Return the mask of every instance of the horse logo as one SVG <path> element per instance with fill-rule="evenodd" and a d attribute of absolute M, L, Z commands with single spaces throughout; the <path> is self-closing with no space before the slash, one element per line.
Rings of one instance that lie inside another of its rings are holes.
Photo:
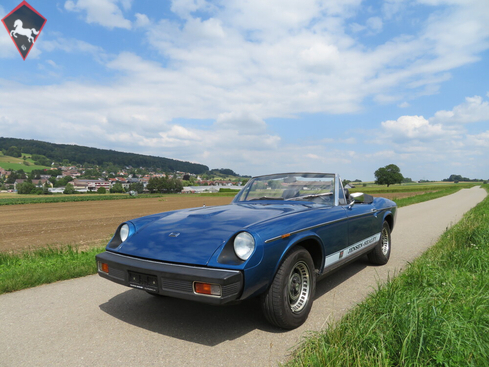
<path fill-rule="evenodd" d="M 35 28 L 27 29 L 23 28 L 23 23 L 20 19 L 16 19 L 14 23 L 14 30 L 10 31 L 10 35 L 16 38 L 19 34 L 27 37 L 29 42 L 29 43 L 33 43 L 35 40 L 33 36 L 31 35 L 37 35 L 40 33 Z"/>
<path fill-rule="evenodd" d="M 2 19 L 2 21 L 12 40 L 16 46 L 23 59 L 25 60 L 42 30 L 47 20 L 30 5 L 26 1 L 22 1 L 18 6 Z"/>

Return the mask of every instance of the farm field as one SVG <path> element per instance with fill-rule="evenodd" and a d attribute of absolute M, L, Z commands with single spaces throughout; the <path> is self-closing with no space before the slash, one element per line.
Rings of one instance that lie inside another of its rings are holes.
<path fill-rule="evenodd" d="M 119 224 L 125 220 L 166 211 L 196 207 L 204 205 L 211 206 L 229 204 L 234 196 L 168 195 L 164 197 L 95 201 L 44 203 L 13 205 L 0 205 L 0 252 L 19 252 L 51 246 L 71 245 L 83 248 L 104 245 L 110 238 Z M 440 190 L 446 185 L 423 185 L 418 187 L 408 186 L 360 188 L 353 190 L 370 193 L 374 196 L 380 196 L 396 200 Z M 0 199 L 4 200 L 8 197 L 19 196 L 15 194 L 2 194 Z M 31 199 L 36 200 L 37 195 Z"/>
<path fill-rule="evenodd" d="M 85 247 L 94 246 L 100 246 L 101 242 L 108 241 L 120 223 L 133 218 L 171 210 L 195 207 L 204 205 L 211 206 L 229 204 L 233 197 L 212 197 L 175 195 L 173 196 L 143 199 L 81 202 L 12 205 L 0 206 L 0 252 L 17 252 L 51 246 L 55 247 L 68 244 Z"/>

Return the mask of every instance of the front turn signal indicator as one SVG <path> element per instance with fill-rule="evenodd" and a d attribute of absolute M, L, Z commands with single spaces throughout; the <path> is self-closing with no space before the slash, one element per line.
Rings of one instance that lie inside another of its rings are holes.
<path fill-rule="evenodd" d="M 216 284 L 205 283 L 199 282 L 194 282 L 194 292 L 198 294 L 208 295 L 217 296 L 221 296 L 222 292 L 221 291 L 221 286 Z"/>
<path fill-rule="evenodd" d="M 98 267 L 99 271 L 103 272 L 107 274 L 109 273 L 109 267 L 107 263 L 103 263 L 99 262 L 98 265 Z"/>

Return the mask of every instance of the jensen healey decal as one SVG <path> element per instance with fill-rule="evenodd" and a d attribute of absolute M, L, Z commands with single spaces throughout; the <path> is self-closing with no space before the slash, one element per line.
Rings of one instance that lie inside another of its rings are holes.
<path fill-rule="evenodd" d="M 354 244 L 347 248 L 325 257 L 325 267 L 326 267 L 335 263 L 341 259 L 347 258 L 352 254 L 360 250 L 361 249 L 378 242 L 380 240 L 381 232 Z"/>

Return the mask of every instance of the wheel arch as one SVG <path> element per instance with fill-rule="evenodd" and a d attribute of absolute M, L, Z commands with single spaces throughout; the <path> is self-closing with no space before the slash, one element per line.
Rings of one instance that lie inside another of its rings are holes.
<path fill-rule="evenodd" d="M 307 251 L 308 251 L 312 259 L 316 273 L 320 273 L 324 266 L 325 257 L 322 242 L 319 238 L 313 234 L 310 233 L 300 237 L 295 238 L 291 241 L 281 250 L 281 254 L 272 260 L 260 265 L 265 266 L 266 272 L 266 280 L 258 286 L 244 291 L 244 298 L 254 297 L 266 291 L 270 286 L 274 277 L 289 254 L 299 247 L 303 247 Z M 256 272 L 257 268 L 255 268 L 248 276 L 256 277 Z M 264 277 L 260 276 L 260 277 L 263 281 Z"/>
<path fill-rule="evenodd" d="M 277 269 L 275 269 L 275 273 L 289 253 L 299 246 L 305 248 L 310 254 L 314 264 L 315 270 L 320 271 L 324 264 L 324 260 L 323 247 L 320 239 L 314 236 L 308 236 L 306 237 L 300 238 L 295 241 L 289 245 L 287 249 L 283 254 L 280 261 L 277 265 Z"/>
<path fill-rule="evenodd" d="M 383 221 L 386 221 L 389 225 L 391 232 L 392 232 L 394 225 L 394 217 L 393 213 L 389 212 L 384 217 Z"/>

